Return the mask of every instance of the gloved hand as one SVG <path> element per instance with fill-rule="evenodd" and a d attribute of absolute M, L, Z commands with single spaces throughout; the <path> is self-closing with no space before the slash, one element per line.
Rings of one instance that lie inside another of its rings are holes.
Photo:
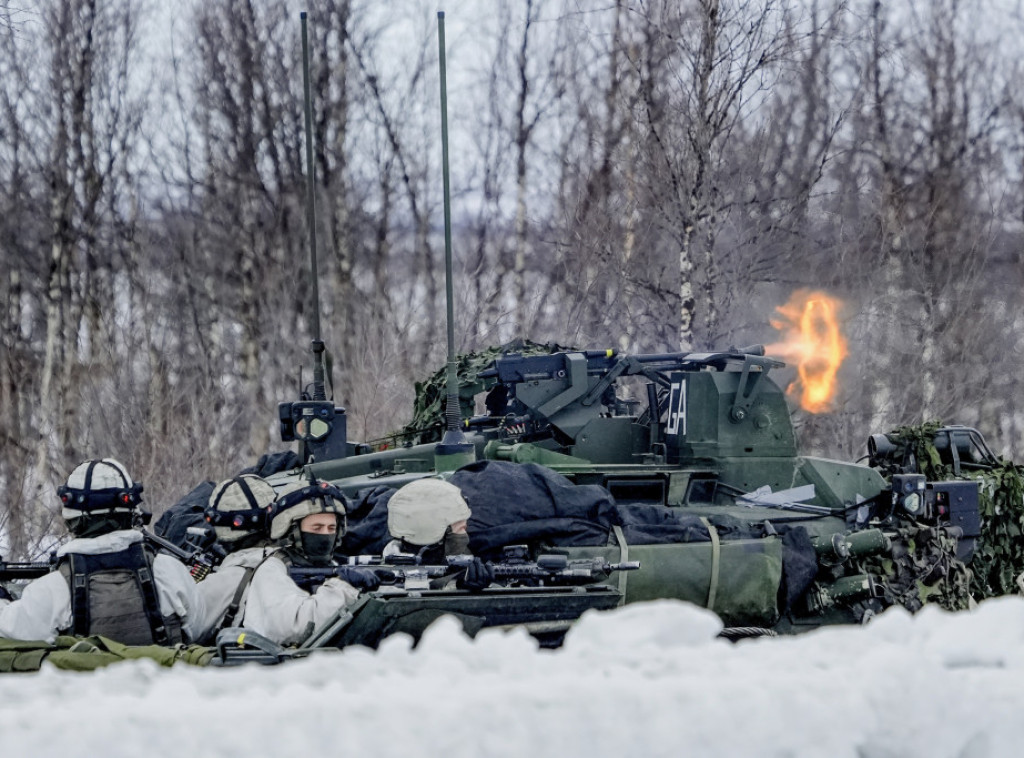
<path fill-rule="evenodd" d="M 381 581 L 374 571 L 360 568 L 345 566 L 341 566 L 336 569 L 336 575 L 356 588 L 365 591 L 373 591 L 379 588 Z"/>
<path fill-rule="evenodd" d="M 5 600 L 14 601 L 15 599 L 13 595 L 0 583 L 0 600 Z"/>
<path fill-rule="evenodd" d="M 490 565 L 476 556 L 467 566 L 463 574 L 456 582 L 456 586 L 461 589 L 476 591 L 482 590 L 491 584 L 494 579 L 494 572 Z"/>

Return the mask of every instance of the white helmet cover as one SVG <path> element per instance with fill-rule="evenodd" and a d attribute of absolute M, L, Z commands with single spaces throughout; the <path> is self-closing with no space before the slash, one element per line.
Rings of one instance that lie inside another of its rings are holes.
<path fill-rule="evenodd" d="M 267 508 L 273 504 L 276 498 L 276 493 L 271 485 L 264 479 L 254 474 L 246 474 L 220 482 L 211 493 L 205 513 L 206 521 L 213 525 L 217 539 L 225 543 L 237 541 L 264 528 L 267 522 Z"/>
<path fill-rule="evenodd" d="M 393 537 L 403 539 L 412 544 L 422 546 L 434 544 L 442 540 L 449 526 L 460 521 L 466 520 L 471 516 L 471 512 L 458 487 L 448 482 L 434 478 L 424 478 L 409 483 L 399 489 L 388 502 L 388 528 Z"/>
<path fill-rule="evenodd" d="M 283 489 L 271 510 L 270 538 L 277 541 L 288 534 L 293 524 L 297 524 L 306 516 L 318 513 L 332 513 L 338 517 L 338 535 L 344 534 L 346 524 L 347 503 L 344 494 L 336 487 L 327 481 L 313 483 L 307 482 L 298 482 Z"/>
<path fill-rule="evenodd" d="M 142 484 L 134 482 L 123 464 L 112 458 L 88 460 L 80 464 L 72 471 L 64 485 L 58 488 L 57 493 L 63 503 L 62 514 L 65 519 L 79 518 L 86 513 L 128 513 L 134 511 L 141 501 Z"/>

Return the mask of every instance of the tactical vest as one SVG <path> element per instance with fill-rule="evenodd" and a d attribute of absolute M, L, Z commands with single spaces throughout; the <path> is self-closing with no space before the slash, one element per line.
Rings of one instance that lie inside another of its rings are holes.
<path fill-rule="evenodd" d="M 152 564 L 155 556 L 140 541 L 121 551 L 94 555 L 69 553 L 62 557 L 59 569 L 68 582 L 71 595 L 72 624 L 70 629 L 61 631 L 77 636 L 102 635 L 127 645 L 173 645 L 183 642 L 180 618 L 175 614 L 166 617 L 161 613 Z"/>

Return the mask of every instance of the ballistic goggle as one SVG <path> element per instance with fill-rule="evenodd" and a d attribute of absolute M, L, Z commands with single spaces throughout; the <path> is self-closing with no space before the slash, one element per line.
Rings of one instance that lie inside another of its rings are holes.
<path fill-rule="evenodd" d="M 129 487 L 118 487 L 101 489 L 87 490 L 72 488 L 62 485 L 57 488 L 57 494 L 64 507 L 82 511 L 89 511 L 119 508 L 132 509 L 141 503 L 141 495 L 143 491 L 143 484 L 138 482 Z"/>

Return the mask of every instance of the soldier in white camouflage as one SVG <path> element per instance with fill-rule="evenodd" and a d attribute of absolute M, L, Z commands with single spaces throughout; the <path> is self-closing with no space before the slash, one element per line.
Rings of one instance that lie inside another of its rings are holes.
<path fill-rule="evenodd" d="M 27 584 L 20 599 L 0 598 L 0 638 L 53 641 L 57 635 L 102 635 L 129 645 L 156 644 L 166 645 L 197 640 L 204 616 L 204 603 L 187 568 L 175 558 L 162 553 L 156 555 L 143 539 L 142 484 L 134 481 L 120 462 L 107 458 L 86 461 L 73 470 L 65 484 L 58 488 L 64 518 L 73 538 L 57 550 L 58 569 Z"/>
<path fill-rule="evenodd" d="M 472 512 L 457 486 L 437 478 L 425 478 L 416 480 L 400 488 L 388 501 L 388 530 L 394 539 L 385 546 L 383 553 L 384 559 L 399 554 L 413 556 L 419 564 L 444 565 L 450 556 L 473 556 L 469 546 L 468 522 Z M 489 585 L 493 579 L 493 573 L 483 561 L 475 558 L 469 565 L 453 571 L 445 582 L 437 582 L 438 588 L 452 584 L 464 589 L 479 590 Z"/>
<path fill-rule="evenodd" d="M 256 570 L 250 586 L 242 625 L 282 645 L 298 645 L 357 599 L 360 590 L 337 576 L 329 576 L 311 592 L 300 587 L 289 575 L 290 567 L 330 569 L 335 566 L 334 552 L 346 528 L 346 500 L 340 490 L 326 482 L 296 483 L 282 492 L 270 512 L 269 535 L 279 548 L 268 556 Z"/>
<path fill-rule="evenodd" d="M 202 626 L 204 643 L 213 643 L 219 630 L 241 623 L 251 580 L 257 568 L 275 548 L 270 547 L 269 521 L 270 511 L 276 499 L 276 492 L 266 480 L 254 474 L 244 474 L 219 483 L 211 493 L 203 517 L 214 531 L 218 542 L 228 553 L 220 565 L 197 586 L 205 601 L 206 614 Z"/>

